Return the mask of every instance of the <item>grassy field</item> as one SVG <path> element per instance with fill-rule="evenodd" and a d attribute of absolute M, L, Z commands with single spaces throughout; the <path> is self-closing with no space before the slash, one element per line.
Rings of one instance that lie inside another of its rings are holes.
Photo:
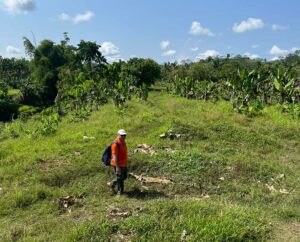
<path fill-rule="evenodd" d="M 64 117 L 56 133 L 50 136 L 34 139 L 27 136 L 25 130 L 34 129 L 37 122 L 33 119 L 24 124 L 16 122 L 14 128 L 0 134 L 0 241 L 177 241 L 300 241 L 300 122 L 292 119 L 273 107 L 268 108 L 260 117 L 251 118 L 235 113 L 228 102 L 213 103 L 201 101 L 188 100 L 152 91 L 147 102 L 135 100 L 128 102 L 125 113 L 121 114 L 117 112 L 112 104 L 105 105 L 91 115 L 88 120 L 74 123 L 71 116 Z M 129 152 L 130 172 L 139 175 L 169 179 L 173 182 L 169 184 L 141 184 L 131 176 L 126 182 L 127 195 L 119 197 L 112 194 L 105 183 L 113 178 L 112 169 L 101 166 L 99 159 L 103 150 L 115 137 L 115 132 L 124 127 L 128 133 L 127 142 Z M 153 155 L 133 152 L 137 145 L 142 143 L 150 144 L 157 152 Z M 74 196 L 74 203 L 65 209 L 59 205 L 59 199 L 65 196 Z M 171 129 L 182 136 L 177 139 L 160 139 L 159 135 Z M 169 147 L 173 151 L 168 151 L 164 147 Z M 24 133 L 18 138 L 18 132 Z"/>

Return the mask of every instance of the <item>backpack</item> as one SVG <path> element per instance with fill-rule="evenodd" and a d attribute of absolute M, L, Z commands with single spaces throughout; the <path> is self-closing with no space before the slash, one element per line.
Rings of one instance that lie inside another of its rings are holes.
<path fill-rule="evenodd" d="M 102 159 L 101 157 L 102 163 L 106 166 L 110 166 L 111 158 L 112 158 L 111 155 L 111 146 L 113 144 L 117 144 L 118 150 L 120 146 L 120 144 L 118 142 L 114 141 L 113 140 L 112 144 L 108 146 L 105 150 L 102 155 Z"/>

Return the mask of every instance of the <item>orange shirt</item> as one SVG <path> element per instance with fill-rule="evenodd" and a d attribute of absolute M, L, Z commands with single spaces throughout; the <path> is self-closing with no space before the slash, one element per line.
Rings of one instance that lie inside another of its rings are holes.
<path fill-rule="evenodd" d="M 119 137 L 118 137 L 114 140 L 120 145 L 118 145 L 114 143 L 111 145 L 112 155 L 111 164 L 112 166 L 116 166 L 116 162 L 113 157 L 114 154 L 117 154 L 117 158 L 119 161 L 119 166 L 122 167 L 127 167 L 127 148 L 126 143 L 121 141 Z"/>

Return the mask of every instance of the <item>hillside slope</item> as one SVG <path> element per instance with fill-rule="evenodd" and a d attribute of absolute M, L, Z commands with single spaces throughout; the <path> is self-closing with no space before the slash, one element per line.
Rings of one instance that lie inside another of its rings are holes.
<path fill-rule="evenodd" d="M 235 113 L 226 102 L 214 103 L 182 99 L 153 91 L 147 102 L 135 100 L 128 102 L 124 115 L 114 111 L 112 103 L 105 105 L 91 115 L 87 121 L 74 123 L 69 116 L 64 118 L 55 135 L 34 139 L 23 136 L 16 138 L 0 138 L 0 241 L 14 241 L 18 240 L 37 241 L 171 241 L 299 241 L 300 225 L 300 123 L 281 113 L 274 107 L 267 109 L 263 115 L 251 119 Z M 101 166 L 99 158 L 103 150 L 113 139 L 118 128 L 125 128 L 128 133 L 127 141 L 129 152 L 130 170 L 133 174 L 172 180 L 171 184 L 141 184 L 132 176 L 126 182 L 127 196 L 116 197 L 105 184 L 113 178 L 112 169 Z M 143 143 L 150 145 L 157 152 L 153 155 L 132 152 L 138 145 Z M 159 135 L 170 130 L 181 136 L 174 139 L 160 139 Z M 74 196 L 65 208 L 58 203 L 61 197 Z M 33 121 L 23 125 L 29 129 L 35 125 Z"/>

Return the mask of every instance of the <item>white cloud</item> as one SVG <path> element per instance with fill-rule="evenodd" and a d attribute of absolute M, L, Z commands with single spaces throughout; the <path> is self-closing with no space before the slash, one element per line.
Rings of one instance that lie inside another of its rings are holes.
<path fill-rule="evenodd" d="M 101 53 L 105 56 L 110 55 L 115 55 L 120 53 L 119 50 L 119 48 L 112 43 L 110 42 L 103 42 L 100 48 Z"/>
<path fill-rule="evenodd" d="M 256 54 L 252 54 L 248 52 L 247 52 L 243 55 L 250 58 L 251 59 L 256 59 L 260 58 L 260 56 Z"/>
<path fill-rule="evenodd" d="M 197 59 L 207 59 L 209 57 L 215 57 L 220 55 L 220 53 L 215 50 L 208 50 L 204 52 L 199 54 L 196 58 Z"/>
<path fill-rule="evenodd" d="M 274 46 L 270 49 L 269 53 L 272 55 L 278 55 L 282 56 L 287 55 L 289 51 L 287 50 L 281 49 L 276 45 L 272 45 Z"/>
<path fill-rule="evenodd" d="M 251 47 L 251 48 L 255 49 L 259 47 L 260 46 L 256 44 L 252 44 Z"/>
<path fill-rule="evenodd" d="M 275 58 L 274 56 L 271 60 L 271 61 L 275 61 L 280 59 L 277 55 Z"/>
<path fill-rule="evenodd" d="M 176 54 L 176 51 L 174 50 L 169 50 L 167 51 L 162 53 L 162 56 L 171 56 Z"/>
<path fill-rule="evenodd" d="M 65 21 L 71 21 L 75 24 L 77 24 L 81 22 L 87 22 L 91 20 L 95 15 L 94 13 L 90 11 L 86 11 L 85 13 L 81 14 L 77 14 L 77 15 L 73 17 L 65 13 L 60 14 L 58 17 L 60 20 Z"/>
<path fill-rule="evenodd" d="M 160 44 L 161 49 L 163 50 L 167 48 L 170 44 L 170 41 L 166 40 L 164 42 L 163 40 Z"/>
<path fill-rule="evenodd" d="M 194 21 L 191 26 L 190 29 L 189 33 L 193 35 L 201 35 L 214 36 L 214 35 L 208 28 L 204 28 L 204 27 L 200 25 L 202 24 L 196 21 Z"/>
<path fill-rule="evenodd" d="M 20 49 L 17 48 L 13 46 L 10 45 L 6 47 L 6 53 L 10 55 L 17 55 L 21 53 Z"/>
<path fill-rule="evenodd" d="M 35 1 L 33 0 L 3 0 L 3 4 L 4 10 L 5 10 L 10 13 L 15 14 L 26 13 L 32 11 L 36 8 Z"/>
<path fill-rule="evenodd" d="M 300 50 L 300 48 L 298 47 L 294 47 L 290 49 L 290 52 L 294 53 L 295 51 Z"/>
<path fill-rule="evenodd" d="M 120 56 L 122 55 L 115 55 L 111 56 L 106 56 L 107 61 L 110 63 L 116 62 L 120 60 L 122 60 L 124 59 Z"/>
<path fill-rule="evenodd" d="M 251 18 L 247 18 L 249 19 L 245 20 L 238 24 L 239 23 L 235 23 L 232 29 L 234 33 L 240 33 L 252 30 L 259 29 L 260 29 L 264 27 L 264 23 L 261 19 Z"/>
<path fill-rule="evenodd" d="M 95 15 L 93 12 L 89 11 L 85 12 L 84 14 L 80 14 L 76 15 L 73 19 L 73 22 L 76 24 L 82 22 L 86 22 L 91 20 Z"/>
<path fill-rule="evenodd" d="M 176 61 L 180 64 L 188 64 L 192 63 L 192 61 L 189 57 L 185 56 L 180 56 L 174 61 Z"/>
<path fill-rule="evenodd" d="M 63 21 L 65 21 L 72 20 L 72 19 L 68 14 L 64 13 L 63 13 L 59 15 L 59 19 Z"/>
<path fill-rule="evenodd" d="M 122 59 L 120 53 L 119 48 L 111 42 L 103 42 L 101 45 L 100 49 L 99 49 L 102 54 L 103 54 L 109 63 L 114 62 Z"/>
<path fill-rule="evenodd" d="M 193 47 L 195 48 L 190 48 L 190 50 L 194 52 L 198 51 L 199 48 L 197 47 Z"/>
<path fill-rule="evenodd" d="M 273 23 L 272 28 L 273 31 L 282 30 L 288 29 L 288 26 L 284 26 L 276 24 L 274 24 Z"/>
<path fill-rule="evenodd" d="M 291 53 L 293 53 L 298 50 L 300 50 L 300 48 L 296 47 L 292 47 L 292 48 L 288 50 L 279 48 L 277 45 L 272 45 L 274 46 L 270 49 L 269 53 L 272 55 L 273 55 L 272 61 L 274 60 L 278 60 L 282 57 L 284 57 Z"/>

